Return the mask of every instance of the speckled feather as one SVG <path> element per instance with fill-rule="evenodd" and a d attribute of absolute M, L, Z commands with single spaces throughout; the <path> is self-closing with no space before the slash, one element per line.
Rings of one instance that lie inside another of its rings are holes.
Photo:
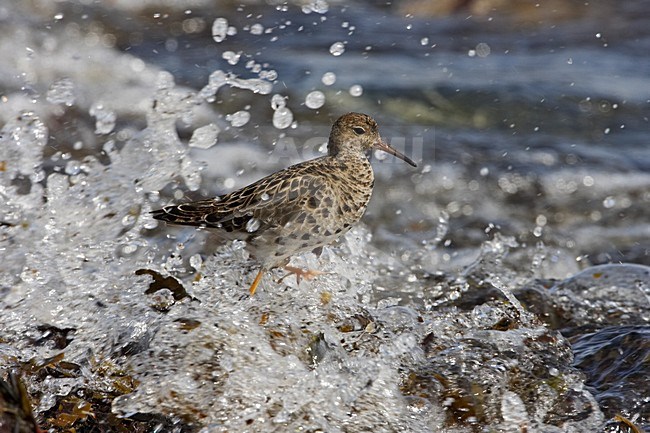
<path fill-rule="evenodd" d="M 362 217 L 371 195 L 374 176 L 365 156 L 353 172 L 346 169 L 347 163 L 332 170 L 337 164 L 326 156 L 295 165 L 275 173 L 241 189 L 217 198 L 170 206 L 152 213 L 154 218 L 177 224 L 219 229 L 224 238 L 245 240 L 253 256 L 269 268 L 280 265 L 285 259 L 297 253 L 310 250 L 329 243 L 346 231 Z"/>
<path fill-rule="evenodd" d="M 252 255 L 262 264 L 262 271 L 285 264 L 290 256 L 328 244 L 349 230 L 364 214 L 372 193 L 374 176 L 366 154 L 373 148 L 384 150 L 415 166 L 414 162 L 381 141 L 376 122 L 366 114 L 348 113 L 337 120 L 333 126 L 328 145 L 328 155 L 297 164 L 272 174 L 246 187 L 216 198 L 170 206 L 152 212 L 154 218 L 175 224 L 198 226 L 215 229 L 226 239 L 244 239 Z"/>

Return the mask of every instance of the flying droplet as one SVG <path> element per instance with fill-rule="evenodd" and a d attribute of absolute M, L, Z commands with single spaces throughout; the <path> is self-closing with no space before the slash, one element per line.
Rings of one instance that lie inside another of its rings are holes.
<path fill-rule="evenodd" d="M 203 261 L 202 257 L 198 254 L 195 254 L 190 257 L 189 262 L 192 267 L 196 270 L 198 271 L 202 268 Z"/>
<path fill-rule="evenodd" d="M 607 196 L 603 201 L 603 206 L 608 209 L 609 209 L 613 208 L 616 204 L 616 199 L 612 196 Z"/>
<path fill-rule="evenodd" d="M 326 86 L 330 86 L 336 82 L 336 74 L 332 72 L 327 72 L 325 73 L 324 73 L 321 79 L 321 80 Z"/>
<path fill-rule="evenodd" d="M 256 23 L 250 26 L 250 33 L 254 35 L 259 35 L 263 34 L 264 30 L 264 28 L 262 24 Z"/>
<path fill-rule="evenodd" d="M 343 42 L 335 42 L 330 46 L 329 51 L 333 56 L 338 56 L 342 55 L 345 51 L 345 46 Z"/>
<path fill-rule="evenodd" d="M 242 110 L 226 116 L 226 120 L 230 122 L 233 127 L 241 127 L 245 125 L 249 121 L 251 116 L 249 112 L 244 110 Z"/>
<path fill-rule="evenodd" d="M 480 43 L 476 45 L 475 49 L 476 55 L 483 58 L 488 56 L 490 54 L 491 50 L 491 49 L 488 44 L 484 43 Z"/>
<path fill-rule="evenodd" d="M 325 102 L 325 96 L 323 92 L 319 91 L 312 91 L 306 96 L 305 103 L 306 106 L 311 109 L 317 109 L 323 106 Z"/>
<path fill-rule="evenodd" d="M 363 93 L 363 88 L 362 86 L 357 84 L 350 87 L 349 92 L 351 96 L 357 97 L 361 96 Z"/>
<path fill-rule="evenodd" d="M 228 22 L 226 18 L 220 17 L 222 18 L 216 18 L 213 23 L 212 28 L 212 36 L 215 42 L 219 43 L 223 41 L 226 37 L 228 33 L 229 28 L 228 26 Z"/>
<path fill-rule="evenodd" d="M 199 128 L 195 129 L 189 141 L 188 146 L 203 149 L 207 149 L 213 146 L 217 141 L 217 137 L 221 129 L 216 125 L 210 122 L 210 124 L 203 126 Z"/>
<path fill-rule="evenodd" d="M 271 106 L 273 110 L 277 110 L 286 106 L 286 104 L 285 97 L 279 94 L 274 94 L 271 100 Z"/>
<path fill-rule="evenodd" d="M 95 134 L 108 134 L 112 132 L 115 126 L 116 120 L 116 116 L 114 112 L 106 108 L 103 104 L 98 102 L 92 105 L 89 111 L 89 115 L 96 117 L 96 127 Z"/>
<path fill-rule="evenodd" d="M 226 51 L 222 54 L 222 58 L 227 61 L 230 65 L 236 65 L 238 62 L 240 58 L 241 54 L 241 52 L 236 53 L 232 51 Z"/>
<path fill-rule="evenodd" d="M 246 222 L 246 231 L 250 233 L 254 233 L 255 232 L 260 228 L 261 224 L 260 220 L 256 218 L 252 218 Z"/>
<path fill-rule="evenodd" d="M 278 129 L 285 129 L 291 125 L 293 121 L 293 114 L 289 108 L 283 106 L 274 111 L 273 118 L 273 125 Z"/>

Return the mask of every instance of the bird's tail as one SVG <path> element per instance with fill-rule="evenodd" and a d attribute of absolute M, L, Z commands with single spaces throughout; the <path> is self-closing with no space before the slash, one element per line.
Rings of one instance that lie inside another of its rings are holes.
<path fill-rule="evenodd" d="M 155 210 L 151 212 L 152 218 L 173 224 L 198 226 L 203 225 L 212 225 L 210 221 L 206 220 L 207 216 L 215 212 L 215 199 L 199 201 L 172 206 L 167 206 L 161 209 Z"/>

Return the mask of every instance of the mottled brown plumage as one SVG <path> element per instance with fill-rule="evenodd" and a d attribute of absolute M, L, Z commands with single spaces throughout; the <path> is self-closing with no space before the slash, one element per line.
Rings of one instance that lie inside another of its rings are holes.
<path fill-rule="evenodd" d="M 241 189 L 216 198 L 170 206 L 152 212 L 154 218 L 176 224 L 197 226 L 217 229 L 224 238 L 245 240 L 252 255 L 262 266 L 250 289 L 251 296 L 255 291 L 264 271 L 286 264 L 291 256 L 329 244 L 349 230 L 362 216 L 371 197 L 374 181 L 374 175 L 366 154 L 372 149 L 381 149 L 415 166 L 413 161 L 400 153 L 381 140 L 376 122 L 368 115 L 357 113 L 349 113 L 340 117 L 333 125 L 328 144 L 328 155 L 297 164 L 272 174 Z M 302 271 L 296 268 L 285 267 L 291 272 L 304 277 L 316 276 L 318 271 Z"/>

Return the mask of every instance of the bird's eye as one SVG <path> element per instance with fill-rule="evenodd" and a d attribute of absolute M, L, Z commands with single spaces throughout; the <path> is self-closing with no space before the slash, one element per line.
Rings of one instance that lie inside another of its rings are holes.
<path fill-rule="evenodd" d="M 353 127 L 354 134 L 361 135 L 365 134 L 366 130 L 361 127 Z"/>

